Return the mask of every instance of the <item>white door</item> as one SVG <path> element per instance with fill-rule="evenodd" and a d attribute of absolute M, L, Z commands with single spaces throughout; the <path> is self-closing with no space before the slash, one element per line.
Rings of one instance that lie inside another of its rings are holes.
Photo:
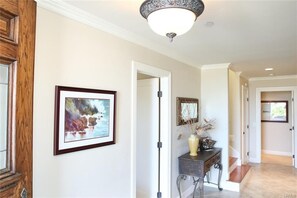
<path fill-rule="evenodd" d="M 136 143 L 136 194 L 137 198 L 147 198 L 156 197 L 158 190 L 158 150 L 157 146 L 158 138 L 158 114 L 159 110 L 157 93 L 159 88 L 159 81 L 157 77 L 152 79 L 140 80 L 137 81 L 137 120 Z"/>
<path fill-rule="evenodd" d="M 292 100 L 291 104 L 291 108 L 289 109 L 291 112 L 291 117 L 289 117 L 289 118 L 291 122 L 291 127 L 290 129 L 292 137 L 292 155 L 295 156 L 296 159 L 295 151 L 295 132 L 294 123 L 295 125 L 294 120 L 296 119 L 294 119 L 296 115 L 294 113 L 294 93 L 292 90 L 291 95 Z M 292 160 L 292 166 L 295 166 L 295 160 L 293 157 Z"/>
<path fill-rule="evenodd" d="M 249 142 L 249 132 L 248 119 L 249 115 L 248 94 L 248 87 L 242 85 L 242 128 L 242 148 L 241 159 L 243 164 L 249 163 L 248 162 Z"/>

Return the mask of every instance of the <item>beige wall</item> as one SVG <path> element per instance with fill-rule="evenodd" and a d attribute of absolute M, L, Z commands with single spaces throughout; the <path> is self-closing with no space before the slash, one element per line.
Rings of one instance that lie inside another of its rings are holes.
<path fill-rule="evenodd" d="M 240 83 L 240 78 L 239 73 L 237 73 L 231 70 L 229 70 L 229 79 L 228 77 L 229 83 L 228 82 L 229 90 L 229 154 L 230 156 L 240 158 L 241 144 L 241 118 L 240 91 L 241 86 Z"/>
<path fill-rule="evenodd" d="M 228 145 L 229 123 L 229 118 L 228 116 L 229 112 L 228 89 L 228 64 L 224 64 L 220 65 L 209 65 L 202 69 L 201 80 L 201 96 L 202 100 L 201 105 L 202 118 L 212 119 L 216 119 L 215 128 L 209 131 L 210 136 L 217 141 L 215 146 L 218 147 L 223 148 L 222 153 L 222 163 L 223 167 L 228 167 Z M 228 168 L 223 168 L 222 181 L 223 187 L 225 182 L 229 177 L 228 174 Z M 213 181 L 217 181 L 216 178 L 217 174 L 213 169 L 212 177 Z"/>
<path fill-rule="evenodd" d="M 200 70 L 184 64 L 160 54 L 118 38 L 110 34 L 95 29 L 38 7 L 37 12 L 37 23 L 34 95 L 34 119 L 33 144 L 34 148 L 33 157 L 33 181 L 34 197 L 131 197 L 131 147 L 131 91 L 132 71 L 131 64 L 132 60 L 161 68 L 170 72 L 172 77 L 172 109 L 172 140 L 171 144 L 172 152 L 172 185 L 172 197 L 177 197 L 177 192 L 175 181 L 178 171 L 177 157 L 188 151 L 186 138 L 189 133 L 184 131 L 184 139 L 176 140 L 181 129 L 176 126 L 176 106 L 175 101 L 176 97 L 189 97 L 200 98 Z M 117 91 L 116 134 L 116 144 L 57 156 L 53 156 L 54 106 L 54 91 L 55 85 L 112 90 Z"/>

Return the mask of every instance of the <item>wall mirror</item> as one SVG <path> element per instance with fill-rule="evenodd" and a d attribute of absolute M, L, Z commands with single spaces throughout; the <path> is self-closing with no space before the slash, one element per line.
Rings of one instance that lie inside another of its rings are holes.
<path fill-rule="evenodd" d="M 264 122 L 288 122 L 288 101 L 261 101 L 261 121 Z"/>
<path fill-rule="evenodd" d="M 195 123 L 199 121 L 199 111 L 198 113 L 199 105 L 199 100 L 195 98 L 187 98 L 177 97 L 176 102 L 176 107 L 177 111 L 176 113 L 177 117 L 176 122 L 177 122 L 177 126 L 182 125 L 189 123 Z"/>

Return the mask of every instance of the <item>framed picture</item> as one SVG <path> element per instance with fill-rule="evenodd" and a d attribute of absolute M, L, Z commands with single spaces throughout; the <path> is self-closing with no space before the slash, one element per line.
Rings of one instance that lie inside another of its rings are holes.
<path fill-rule="evenodd" d="M 288 101 L 261 101 L 261 121 L 264 122 L 283 122 L 287 123 L 288 121 Z"/>
<path fill-rule="evenodd" d="M 116 91 L 100 90 L 70 87 L 56 86 L 55 89 L 55 114 L 54 137 L 54 155 L 56 155 L 93 148 L 108 145 L 115 144 L 116 98 Z"/>
<path fill-rule="evenodd" d="M 187 98 L 177 97 L 176 102 L 176 107 L 177 113 L 176 111 L 177 117 L 177 126 L 186 124 L 190 122 L 191 123 L 195 123 L 199 121 L 198 114 L 199 116 L 198 108 L 199 110 L 199 100 L 195 98 Z"/>

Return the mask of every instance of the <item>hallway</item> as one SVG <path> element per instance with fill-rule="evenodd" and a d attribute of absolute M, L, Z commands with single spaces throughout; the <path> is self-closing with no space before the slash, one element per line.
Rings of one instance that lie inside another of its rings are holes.
<path fill-rule="evenodd" d="M 205 187 L 204 197 L 207 198 L 297 198 L 297 169 L 293 168 L 293 167 L 274 164 L 251 164 L 252 167 L 250 176 L 247 180 L 245 185 L 242 190 L 241 193 L 224 190 L 220 192 L 215 188 Z M 199 197 L 197 192 L 197 195 L 194 197 Z"/>

